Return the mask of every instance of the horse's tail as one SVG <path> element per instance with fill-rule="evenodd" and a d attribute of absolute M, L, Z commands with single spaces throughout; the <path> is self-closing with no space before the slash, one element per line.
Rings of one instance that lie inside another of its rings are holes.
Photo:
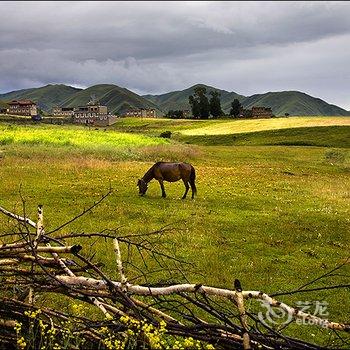
<path fill-rule="evenodd" d="M 197 194 L 197 191 L 195 183 L 196 175 L 196 173 L 194 168 L 191 164 L 190 180 L 190 184 L 193 192 L 193 194 Z"/>

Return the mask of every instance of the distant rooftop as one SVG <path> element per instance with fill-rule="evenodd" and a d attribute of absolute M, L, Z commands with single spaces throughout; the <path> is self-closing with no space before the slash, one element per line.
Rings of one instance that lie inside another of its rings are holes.
<path fill-rule="evenodd" d="M 22 99 L 24 100 L 12 100 L 10 103 L 9 101 L 9 105 L 32 105 L 36 103 L 31 100 L 27 99 Z"/>

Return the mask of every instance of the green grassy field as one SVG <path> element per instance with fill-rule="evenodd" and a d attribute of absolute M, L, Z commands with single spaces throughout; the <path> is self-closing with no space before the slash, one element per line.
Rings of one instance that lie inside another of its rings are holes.
<path fill-rule="evenodd" d="M 35 219 L 37 203 L 44 204 L 46 229 L 50 230 L 79 213 L 95 201 L 112 186 L 113 192 L 100 206 L 65 230 L 87 232 L 118 228 L 120 234 L 146 233 L 170 224 L 174 229 L 161 238 L 167 249 L 178 257 L 194 264 L 186 273 L 190 281 L 232 289 L 234 278 L 240 278 L 244 289 L 257 289 L 270 293 L 294 289 L 333 268 L 349 256 L 350 241 L 349 226 L 349 118 L 303 118 L 288 118 L 288 128 L 276 130 L 276 119 L 256 121 L 248 134 L 244 121 L 208 121 L 123 119 L 106 131 L 73 126 L 30 125 L 26 126 L 0 124 L 0 205 L 21 213 L 22 207 L 20 193 L 25 198 L 27 214 Z M 136 182 L 154 162 L 161 160 L 189 161 L 196 167 L 198 196 L 195 200 L 180 200 L 184 190 L 182 183 L 165 184 L 168 197 L 161 199 L 159 185 L 153 181 L 145 197 L 138 197 Z M 349 288 L 280 297 L 291 304 L 298 301 L 313 300 L 328 301 L 330 318 L 336 321 L 350 322 Z M 108 273 L 117 278 L 113 249 L 103 241 L 97 241 L 92 248 L 85 247 L 86 255 L 96 251 L 96 259 L 103 262 Z M 311 329 L 316 338 L 309 339 L 310 329 L 294 326 L 298 335 L 307 339 L 323 341 L 329 332 L 321 329 Z M 314 285 L 321 286 L 348 282 L 349 265 L 340 273 Z M 156 137 L 165 130 L 173 131 L 171 140 Z M 7 218 L 0 217 L 0 226 L 10 230 Z M 216 133 L 220 125 L 227 129 L 227 135 Z M 215 130 L 207 138 L 202 135 L 203 130 Z M 163 274 L 154 274 L 150 281 L 161 279 Z M 231 125 L 241 123 L 241 133 Z M 230 138 L 234 132 L 237 139 Z"/>

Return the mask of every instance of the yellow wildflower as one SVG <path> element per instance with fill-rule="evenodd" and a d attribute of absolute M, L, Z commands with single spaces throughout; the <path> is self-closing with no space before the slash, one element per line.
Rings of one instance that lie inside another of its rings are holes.
<path fill-rule="evenodd" d="M 32 312 L 30 311 L 25 311 L 24 314 L 25 315 L 28 317 L 33 319 L 36 318 L 37 315 L 41 313 L 41 310 L 39 309 L 37 310 Z"/>
<path fill-rule="evenodd" d="M 26 347 L 26 343 L 24 337 L 22 337 L 17 340 L 17 345 L 19 349 L 25 349 Z"/>
<path fill-rule="evenodd" d="M 188 337 L 190 338 L 186 338 L 184 341 L 184 344 L 182 344 L 186 347 L 184 348 L 193 348 L 194 344 L 194 341 L 192 337 Z"/>

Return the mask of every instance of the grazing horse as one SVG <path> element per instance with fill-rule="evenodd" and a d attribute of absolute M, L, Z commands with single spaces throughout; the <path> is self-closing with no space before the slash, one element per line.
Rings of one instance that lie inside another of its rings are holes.
<path fill-rule="evenodd" d="M 162 197 L 165 198 L 166 196 L 163 181 L 175 182 L 182 179 L 186 189 L 182 199 L 185 199 L 188 192 L 190 185 L 192 192 L 192 200 L 197 191 L 195 184 L 195 169 L 191 164 L 185 163 L 159 162 L 157 162 L 148 170 L 142 178 L 138 180 L 139 193 L 142 197 L 146 192 L 148 187 L 148 183 L 153 179 L 158 180 L 162 191 Z"/>

